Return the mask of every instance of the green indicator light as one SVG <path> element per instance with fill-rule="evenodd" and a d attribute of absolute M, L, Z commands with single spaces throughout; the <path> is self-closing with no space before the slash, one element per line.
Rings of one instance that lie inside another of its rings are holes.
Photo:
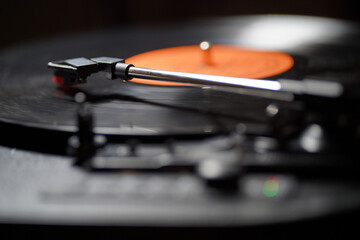
<path fill-rule="evenodd" d="M 275 176 L 271 176 L 267 178 L 263 186 L 263 194 L 267 197 L 273 197 L 277 195 L 279 191 L 279 187 L 280 183 L 279 178 Z"/>

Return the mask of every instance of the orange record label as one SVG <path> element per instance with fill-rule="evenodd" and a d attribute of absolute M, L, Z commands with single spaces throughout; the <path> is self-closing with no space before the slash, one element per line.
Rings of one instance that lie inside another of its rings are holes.
<path fill-rule="evenodd" d="M 293 58 L 287 53 L 272 51 L 263 51 L 247 49 L 234 46 L 220 45 L 209 45 L 208 48 L 202 48 L 197 45 L 192 45 L 188 46 L 183 46 L 161 49 L 147 52 L 136 55 L 127 59 L 126 62 L 133 64 L 137 67 L 191 73 L 216 75 L 232 77 L 251 78 L 264 78 L 277 75 L 288 71 L 294 64 Z M 180 83 L 138 79 L 134 78 L 131 82 L 146 84 L 168 86 L 185 86 L 191 84 L 184 84 Z"/>

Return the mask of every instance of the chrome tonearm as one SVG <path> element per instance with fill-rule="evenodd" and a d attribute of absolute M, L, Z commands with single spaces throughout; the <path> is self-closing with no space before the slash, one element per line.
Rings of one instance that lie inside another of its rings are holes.
<path fill-rule="evenodd" d="M 231 92 L 240 94 L 257 96 L 286 101 L 292 101 L 295 95 L 311 95 L 323 97 L 334 98 L 340 97 L 343 93 L 343 86 L 336 82 L 313 80 L 308 79 L 302 80 L 293 80 L 289 79 L 271 80 L 242 78 L 199 74 L 189 73 L 159 70 L 136 67 L 132 64 L 126 63 L 123 59 L 107 57 L 101 57 L 88 59 L 84 57 L 58 61 L 49 62 L 48 66 L 54 69 L 54 77 L 63 85 L 70 85 L 82 83 L 86 83 L 86 78 L 92 74 L 101 71 L 106 73 L 108 79 L 119 79 L 128 81 L 134 78 L 172 82 L 187 83 L 216 90 Z"/>

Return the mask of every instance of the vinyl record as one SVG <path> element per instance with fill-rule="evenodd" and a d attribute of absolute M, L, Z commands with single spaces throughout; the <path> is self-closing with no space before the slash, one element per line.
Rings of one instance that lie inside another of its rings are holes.
<path fill-rule="evenodd" d="M 266 75 L 271 79 L 284 78 L 301 79 L 312 77 L 349 81 L 348 74 L 358 66 L 358 46 L 353 39 L 357 34 L 350 24 L 329 19 L 282 16 L 230 18 L 217 22 L 196 23 L 191 26 L 183 24 L 176 28 L 156 27 L 135 30 L 129 29 L 110 29 L 102 32 L 57 39 L 52 39 L 3 52 L 0 59 L 2 66 L 1 72 L 0 119 L 4 122 L 45 129 L 75 132 L 75 114 L 77 106 L 71 94 L 56 87 L 51 80 L 52 72 L 46 68 L 46 63 L 55 59 L 63 59 L 80 56 L 91 57 L 105 55 L 126 58 L 142 53 L 160 49 L 197 44 L 204 40 L 217 44 L 223 44 L 257 50 L 277 50 L 291 55 L 295 62 L 292 68 Z M 83 91 L 99 101 L 94 104 L 97 133 L 128 135 L 166 135 L 199 134 L 233 129 L 237 124 L 242 122 L 263 123 L 267 120 L 263 110 L 270 102 L 263 99 L 188 87 L 169 87 L 145 86 L 117 81 L 107 81 L 101 76 L 93 75 L 88 80 L 88 84 L 78 86 L 78 91 Z M 301 27 L 294 30 L 289 23 L 298 23 Z M 332 31 L 320 31 L 326 27 L 331 27 Z M 225 64 L 221 69 L 226 72 Z M 216 61 L 222 61 L 220 56 Z"/>

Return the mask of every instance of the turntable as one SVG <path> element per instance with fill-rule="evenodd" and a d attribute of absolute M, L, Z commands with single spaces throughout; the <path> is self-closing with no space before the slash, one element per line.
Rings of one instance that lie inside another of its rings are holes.
<path fill-rule="evenodd" d="M 261 232 L 283 234 L 306 230 L 297 234 L 306 236 L 309 230 L 327 234 L 355 232 L 353 218 L 358 216 L 360 204 L 358 149 L 359 143 L 359 116 L 357 107 L 359 103 L 360 32 L 356 23 L 316 17 L 268 15 L 224 18 L 169 27 L 157 26 L 135 29 L 116 29 L 36 42 L 3 51 L 0 56 L 0 124 L 2 135 L 0 144 L 0 222 L 7 227 L 57 228 L 98 229 L 104 234 L 104 229 L 136 229 L 176 231 L 202 229 L 212 238 L 214 230 L 233 229 L 251 237 Z"/>

